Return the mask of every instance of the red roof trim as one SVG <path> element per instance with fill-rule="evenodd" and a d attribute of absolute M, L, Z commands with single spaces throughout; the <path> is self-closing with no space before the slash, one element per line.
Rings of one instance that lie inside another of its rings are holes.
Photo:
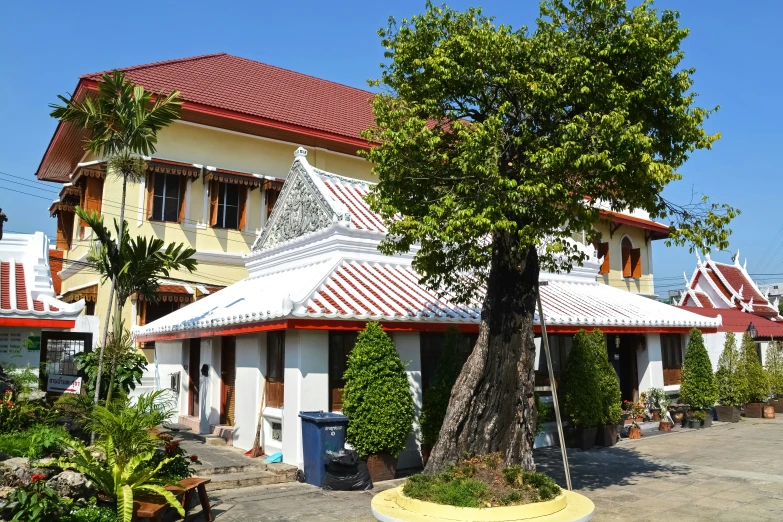
<path fill-rule="evenodd" d="M 663 239 L 669 237 L 670 229 L 669 227 L 660 223 L 650 220 L 631 216 L 617 212 L 605 210 L 601 210 L 599 214 L 602 219 L 606 219 L 615 223 L 631 226 L 648 230 L 653 232 L 652 239 Z"/>
<path fill-rule="evenodd" d="M 0 316 L 0 326 L 31 327 L 67 329 L 71 329 L 75 327 L 75 320 L 55 319 L 16 318 L 9 318 Z"/>

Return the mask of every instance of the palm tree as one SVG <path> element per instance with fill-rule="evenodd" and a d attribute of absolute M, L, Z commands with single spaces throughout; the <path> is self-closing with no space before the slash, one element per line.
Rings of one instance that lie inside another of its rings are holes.
<path fill-rule="evenodd" d="M 95 240 L 86 261 L 94 269 L 101 274 L 102 281 L 111 280 L 117 295 L 114 326 L 111 337 L 112 343 L 124 344 L 122 313 L 126 301 L 135 294 L 149 302 L 156 303 L 158 298 L 157 292 L 160 278 L 168 277 L 173 270 L 186 270 L 192 274 L 198 263 L 193 257 L 195 249 L 172 243 L 164 248 L 164 240 L 157 238 L 148 239 L 142 236 L 130 238 L 127 222 L 123 222 L 122 230 L 115 219 L 114 227 L 119 239 L 116 244 L 110 230 L 104 225 L 103 218 L 97 211 L 86 211 L 77 206 L 76 213 L 94 232 Z M 103 359 L 108 336 L 104 333 L 104 342 L 102 346 L 96 383 L 95 402 L 98 402 Z M 109 351 L 114 355 L 122 347 L 112 346 Z M 107 401 L 111 399 L 112 388 L 110 384 Z M 112 364 L 111 373 L 113 381 L 115 368 Z M 118 357 L 112 357 L 112 361 L 116 361 Z"/>
<path fill-rule="evenodd" d="M 165 96 L 162 92 L 155 96 L 140 86 L 135 86 L 122 72 L 115 70 L 110 74 L 105 72 L 97 86 L 97 95 L 86 95 L 82 101 L 73 97 L 57 96 L 65 105 L 50 104 L 51 116 L 63 122 L 67 122 L 87 131 L 87 138 L 84 144 L 86 150 L 107 160 L 108 170 L 123 178 L 120 223 L 124 223 L 126 191 L 128 181 L 136 182 L 144 178 L 146 166 L 142 156 L 151 156 L 156 150 L 157 132 L 179 118 L 182 103 L 177 90 Z M 117 284 L 116 280 L 112 278 L 99 362 L 95 401 L 97 402 L 103 358 L 103 348 L 107 342 L 110 314 Z M 118 235 L 117 245 L 122 243 L 125 226 Z"/>

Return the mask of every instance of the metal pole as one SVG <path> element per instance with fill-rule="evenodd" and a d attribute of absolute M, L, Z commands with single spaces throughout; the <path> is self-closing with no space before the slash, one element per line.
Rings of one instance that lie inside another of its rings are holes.
<path fill-rule="evenodd" d="M 547 286 L 547 281 L 540 281 L 537 291 L 537 303 L 542 335 L 542 344 L 546 357 L 555 414 L 565 475 L 566 479 L 567 489 L 572 490 L 571 480 L 562 424 L 557 395 L 556 386 L 552 362 L 548 341 L 542 305 L 540 286 Z"/>

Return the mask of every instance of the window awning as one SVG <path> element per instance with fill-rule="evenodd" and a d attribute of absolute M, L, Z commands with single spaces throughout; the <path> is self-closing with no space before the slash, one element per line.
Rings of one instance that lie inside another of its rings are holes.
<path fill-rule="evenodd" d="M 195 290 L 192 289 L 190 285 L 180 284 L 161 284 L 158 288 L 158 302 L 169 302 L 190 303 L 194 301 Z M 139 295 L 139 300 L 144 300 L 143 296 Z"/>
<path fill-rule="evenodd" d="M 248 173 L 217 168 L 209 168 L 205 176 L 205 181 L 216 181 L 247 186 L 251 188 L 270 186 L 275 186 L 280 187 L 285 180 L 270 179 L 269 177 Z"/>
<path fill-rule="evenodd" d="M 76 302 L 83 298 L 87 302 L 97 302 L 98 286 L 99 285 L 96 284 L 73 290 L 67 291 L 62 295 L 61 300 L 70 303 Z"/>
<path fill-rule="evenodd" d="M 49 209 L 50 213 L 50 216 L 54 217 L 60 212 L 75 212 L 75 205 L 65 203 L 58 201 L 52 203 Z"/>
<path fill-rule="evenodd" d="M 192 164 L 174 161 L 172 160 L 166 160 L 155 158 L 147 161 L 147 170 L 152 172 L 177 175 L 180 175 L 192 178 L 197 179 L 201 173 L 201 169 Z"/>

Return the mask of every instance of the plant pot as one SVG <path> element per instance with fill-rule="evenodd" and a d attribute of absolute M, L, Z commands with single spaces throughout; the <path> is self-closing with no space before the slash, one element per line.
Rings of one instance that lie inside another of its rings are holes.
<path fill-rule="evenodd" d="M 651 409 L 651 411 L 652 421 L 656 422 L 660 422 L 661 418 L 660 411 L 662 410 L 658 409 Z"/>
<path fill-rule="evenodd" d="M 671 432 L 673 427 L 674 423 L 670 422 L 660 422 L 659 425 L 659 431 L 667 432 Z"/>
<path fill-rule="evenodd" d="M 770 401 L 770 404 L 773 405 L 774 409 L 776 413 L 783 413 L 783 400 L 777 398 Z"/>
<path fill-rule="evenodd" d="M 633 427 L 629 429 L 628 436 L 631 439 L 639 439 L 642 437 L 641 430 L 639 427 L 634 428 Z"/>
<path fill-rule="evenodd" d="M 619 437 L 619 427 L 615 425 L 613 426 L 604 426 L 597 428 L 595 444 L 597 446 L 609 447 L 615 445 Z"/>
<path fill-rule="evenodd" d="M 576 429 L 575 434 L 574 446 L 584 451 L 592 449 L 595 444 L 596 436 L 598 429 L 597 427 L 590 428 Z"/>
<path fill-rule="evenodd" d="M 632 422 L 630 413 L 623 413 L 622 416 L 622 424 L 625 425 L 630 425 Z"/>
<path fill-rule="evenodd" d="M 397 458 L 387 453 L 380 453 L 382 454 L 369 455 L 366 461 L 369 473 L 373 483 L 382 481 L 391 480 L 395 478 Z"/>
<path fill-rule="evenodd" d="M 672 414 L 672 418 L 674 422 L 674 424 L 680 427 L 684 427 L 685 425 L 685 416 L 683 412 L 673 412 Z"/>
<path fill-rule="evenodd" d="M 421 446 L 422 465 L 425 467 L 429 459 L 432 449 L 433 445 L 428 443 L 422 443 Z"/>
<path fill-rule="evenodd" d="M 746 418 L 763 418 L 763 411 L 764 403 L 758 402 L 754 402 L 752 403 L 746 403 L 744 409 Z"/>
<path fill-rule="evenodd" d="M 644 422 L 644 417 L 642 416 L 636 416 L 635 421 L 638 423 Z"/>
<path fill-rule="evenodd" d="M 726 406 L 720 405 L 715 407 L 717 414 L 717 420 L 721 422 L 730 422 L 735 423 L 740 421 L 740 417 L 741 411 L 739 407 L 731 406 Z"/>
<path fill-rule="evenodd" d="M 704 421 L 702 423 L 702 427 L 706 428 L 710 428 L 712 425 L 713 417 L 713 413 L 711 409 L 707 409 L 703 410 L 705 417 Z"/>
<path fill-rule="evenodd" d="M 701 429 L 702 425 L 702 421 L 700 421 L 696 419 L 689 419 L 688 424 L 689 428 L 694 429 Z"/>
<path fill-rule="evenodd" d="M 770 419 L 774 419 L 776 411 L 774 405 L 765 405 L 763 408 L 763 418 Z"/>

